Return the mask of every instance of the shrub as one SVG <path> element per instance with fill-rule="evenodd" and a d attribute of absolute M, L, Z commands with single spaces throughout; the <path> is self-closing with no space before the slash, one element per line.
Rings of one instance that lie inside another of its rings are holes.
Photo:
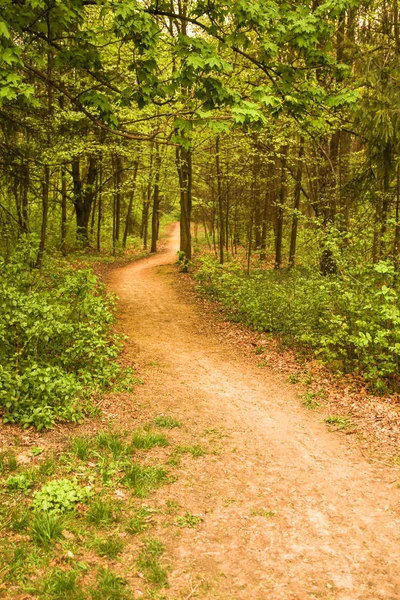
<path fill-rule="evenodd" d="M 32 506 L 35 511 L 43 511 L 49 514 L 58 514 L 67 512 L 75 509 L 77 503 L 86 501 L 90 493 L 89 488 L 83 488 L 78 484 L 76 480 L 61 479 L 59 480 L 53 480 L 43 485 L 41 489 L 34 493 Z"/>
<path fill-rule="evenodd" d="M 31 267 L 37 244 L 28 237 L 21 241 L 7 262 L 0 258 L 0 403 L 4 422 L 18 422 L 26 427 L 33 425 L 40 429 L 44 427 L 50 428 L 56 420 L 78 421 L 83 417 L 84 407 L 93 392 L 109 384 L 118 372 L 119 368 L 115 360 L 120 348 L 120 340 L 110 332 L 114 321 L 114 299 L 104 292 L 104 287 L 88 269 L 76 270 L 64 262 L 48 258 L 41 271 Z"/>
<path fill-rule="evenodd" d="M 396 273 L 390 264 L 384 262 L 374 265 L 349 266 L 338 275 L 322 276 L 318 271 L 295 269 L 288 271 L 259 270 L 248 276 L 235 263 L 220 267 L 213 258 L 206 257 L 199 262 L 195 276 L 199 288 L 208 295 L 222 303 L 229 318 L 234 321 L 241 322 L 257 330 L 279 334 L 285 342 L 310 348 L 324 363 L 337 363 L 342 371 L 361 373 L 377 391 L 382 389 L 387 381 L 398 372 L 400 364 L 400 299 Z"/>

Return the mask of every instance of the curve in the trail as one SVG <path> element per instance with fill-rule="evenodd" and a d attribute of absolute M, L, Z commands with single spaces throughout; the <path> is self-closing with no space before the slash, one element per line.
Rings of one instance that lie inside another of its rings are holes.
<path fill-rule="evenodd" d="M 253 365 L 225 340 L 220 341 L 213 330 L 212 321 L 189 302 L 182 300 L 171 263 L 175 261 L 179 235 L 177 225 L 171 234 L 167 251 L 114 271 L 109 283 L 119 296 L 120 326 L 129 337 L 127 351 L 146 368 L 146 385 L 139 390 L 138 401 L 153 405 L 155 410 L 171 411 L 182 416 L 199 431 L 209 428 L 227 433 L 220 454 L 189 465 L 184 479 L 175 488 L 184 503 L 205 514 L 204 524 L 195 531 L 184 531 L 179 539 L 171 539 L 171 551 L 174 557 L 167 597 L 172 599 L 188 597 L 247 600 L 312 599 L 357 600 L 400 599 L 399 514 L 399 492 L 393 484 L 393 470 L 367 463 L 340 435 L 330 433 L 316 416 L 302 408 L 292 390 L 278 377 Z M 194 591 L 187 595 L 189 582 Z M 276 513 L 270 519 L 268 509 Z"/>

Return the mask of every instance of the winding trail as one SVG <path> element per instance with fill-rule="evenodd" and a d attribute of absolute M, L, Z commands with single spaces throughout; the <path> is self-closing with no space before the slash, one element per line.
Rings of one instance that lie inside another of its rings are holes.
<path fill-rule="evenodd" d="M 165 492 L 193 512 L 204 516 L 203 524 L 195 529 L 183 529 L 179 537 L 170 536 L 168 551 L 171 558 L 170 586 L 165 595 L 170 599 L 270 600 L 289 599 L 363 600 L 400 599 L 400 490 L 395 486 L 396 472 L 378 464 L 370 464 L 341 435 L 329 432 L 318 416 L 303 408 L 290 386 L 265 369 L 260 370 L 225 341 L 218 340 L 209 318 L 195 306 L 179 297 L 174 269 L 169 265 L 176 260 L 179 233 L 176 226 L 169 240 L 168 251 L 116 270 L 110 276 L 110 285 L 119 295 L 120 327 L 129 337 L 127 352 L 143 367 L 146 383 L 137 390 L 137 402 L 154 410 L 178 416 L 205 440 L 213 440 L 216 451 L 198 459 L 185 458 L 184 475 Z"/>

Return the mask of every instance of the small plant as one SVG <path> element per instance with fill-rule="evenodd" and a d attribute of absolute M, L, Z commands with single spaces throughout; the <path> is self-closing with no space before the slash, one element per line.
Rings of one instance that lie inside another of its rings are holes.
<path fill-rule="evenodd" d="M 163 483 L 167 481 L 167 472 L 161 467 L 151 466 L 147 467 L 143 467 L 137 463 L 133 463 L 125 469 L 125 475 L 122 481 L 127 486 L 133 489 L 135 495 L 142 498 L 146 497 L 151 490 L 156 488 Z"/>
<path fill-rule="evenodd" d="M 21 508 L 16 508 L 11 512 L 10 519 L 10 528 L 13 532 L 18 533 L 25 531 L 28 527 L 31 517 L 30 510 L 25 506 Z"/>
<path fill-rule="evenodd" d="M 177 513 L 180 509 L 181 508 L 178 502 L 177 502 L 173 500 L 167 500 L 166 505 L 167 508 L 166 513 L 169 515 L 173 515 Z"/>
<path fill-rule="evenodd" d="M 168 579 L 166 570 L 161 565 L 159 561 L 160 556 L 164 553 L 164 546 L 159 540 L 153 539 L 149 539 L 145 541 L 144 547 L 140 553 L 137 562 L 137 567 L 143 574 L 150 583 L 152 583 L 158 587 L 167 587 L 168 583 Z"/>
<path fill-rule="evenodd" d="M 192 514 L 190 511 L 186 511 L 185 515 L 184 516 L 180 516 L 175 519 L 175 525 L 182 528 L 194 528 L 198 525 L 204 520 L 203 517 L 196 515 Z"/>
<path fill-rule="evenodd" d="M 182 425 L 181 421 L 178 420 L 170 416 L 166 415 L 159 415 L 153 420 L 154 424 L 160 427 L 167 428 L 167 429 L 180 428 Z"/>
<path fill-rule="evenodd" d="M 349 417 L 344 417 L 331 415 L 324 419 L 324 422 L 329 423 L 327 424 L 333 425 L 338 429 L 343 430 L 347 429 L 352 426 L 352 423 Z"/>
<path fill-rule="evenodd" d="M 56 460 L 53 454 L 51 454 L 47 457 L 43 459 L 45 460 L 40 461 L 39 466 L 39 472 L 41 475 L 48 476 L 52 475 L 55 471 L 56 467 Z"/>
<path fill-rule="evenodd" d="M 263 346 L 260 345 L 256 347 L 254 351 L 256 355 L 259 355 L 263 354 L 264 350 L 265 350 Z"/>
<path fill-rule="evenodd" d="M 114 459 L 117 460 L 123 456 L 128 453 L 128 447 L 122 438 L 121 434 L 118 432 L 106 431 L 102 430 L 98 432 L 95 440 L 99 448 L 108 449 L 111 453 Z"/>
<path fill-rule="evenodd" d="M 117 519 L 116 503 L 101 498 L 97 498 L 90 503 L 86 517 L 88 521 L 97 525 L 108 525 L 116 521 Z"/>
<path fill-rule="evenodd" d="M 62 537 L 62 532 L 64 528 L 64 523 L 57 515 L 45 512 L 35 514 L 31 523 L 30 532 L 32 539 L 40 545 L 47 547 L 56 539 Z"/>
<path fill-rule="evenodd" d="M 16 456 L 14 452 L 11 451 L 6 453 L 6 461 L 7 467 L 10 472 L 16 471 L 18 467 L 18 461 Z"/>
<path fill-rule="evenodd" d="M 44 591 L 56 600 L 85 600 L 85 596 L 83 590 L 76 581 L 80 571 L 74 570 L 66 571 L 56 567 L 50 574 L 46 580 L 44 586 Z"/>
<path fill-rule="evenodd" d="M 71 443 L 71 450 L 80 460 L 84 461 L 88 460 L 90 453 L 90 445 L 91 439 L 87 436 L 80 436 L 73 439 Z"/>
<path fill-rule="evenodd" d="M 164 435 L 156 433 L 150 431 L 138 430 L 134 432 L 132 439 L 132 444 L 134 448 L 139 449 L 150 449 L 156 446 L 166 447 L 169 443 L 167 439 Z"/>
<path fill-rule="evenodd" d="M 7 480 L 6 484 L 9 490 L 13 490 L 20 491 L 26 494 L 28 493 L 30 489 L 34 486 L 35 480 L 35 473 L 32 471 L 26 471 L 14 476 L 10 476 Z"/>
<path fill-rule="evenodd" d="M 297 384 L 300 380 L 300 375 L 297 373 L 292 373 L 288 375 L 287 380 L 289 383 L 293 384 Z"/>
<path fill-rule="evenodd" d="M 43 485 L 41 489 L 34 493 L 32 506 L 35 511 L 43 511 L 50 514 L 64 513 L 75 509 L 77 503 L 86 502 L 90 494 L 89 489 L 80 487 L 76 480 L 61 479 L 59 480 L 53 480 Z"/>
<path fill-rule="evenodd" d="M 316 392 L 312 392 L 308 391 L 304 394 L 300 395 L 302 402 L 303 406 L 309 409 L 313 410 L 318 408 L 322 405 L 319 400 L 323 398 L 325 394 L 323 389 Z"/>
<path fill-rule="evenodd" d="M 44 449 L 44 448 L 36 446 L 34 446 L 31 451 L 32 455 L 34 456 L 38 456 L 43 453 Z"/>
<path fill-rule="evenodd" d="M 94 540 L 93 545 L 96 551 L 99 556 L 104 556 L 113 559 L 117 558 L 122 551 L 124 545 L 121 539 L 117 537 L 108 537 L 106 538 L 98 538 Z"/>
<path fill-rule="evenodd" d="M 132 517 L 131 517 L 125 531 L 133 535 L 141 533 L 148 529 L 151 524 L 153 520 L 153 511 L 148 507 L 144 506 L 136 510 Z"/>
<path fill-rule="evenodd" d="M 272 511 L 264 509 L 254 509 L 250 511 L 250 515 L 253 516 L 258 516 L 267 518 L 271 518 L 275 516 L 275 513 Z"/>
<path fill-rule="evenodd" d="M 96 587 L 92 587 L 89 591 L 91 600 L 130 600 L 131 596 L 126 589 L 127 584 L 125 580 L 111 571 L 109 568 L 100 568 L 97 575 L 97 582 Z"/>
<path fill-rule="evenodd" d="M 188 453 L 192 455 L 194 457 L 199 457 L 204 455 L 205 454 L 205 450 L 199 445 L 194 445 L 192 446 L 179 446 L 176 448 L 176 452 L 183 454 Z"/>

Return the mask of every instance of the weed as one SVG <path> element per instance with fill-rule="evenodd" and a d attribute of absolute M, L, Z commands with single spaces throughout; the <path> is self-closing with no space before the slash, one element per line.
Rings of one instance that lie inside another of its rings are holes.
<path fill-rule="evenodd" d="M 53 474 L 56 468 L 56 462 L 55 458 L 53 454 L 51 454 L 39 463 L 39 472 L 40 474 L 45 476 L 49 476 Z"/>
<path fill-rule="evenodd" d="M 79 572 L 75 570 L 66 571 L 56 567 L 49 575 L 45 582 L 44 589 L 46 593 L 56 600 L 85 600 L 84 592 L 81 587 L 77 584 L 76 580 L 79 574 Z"/>
<path fill-rule="evenodd" d="M 41 489 L 34 493 L 33 501 L 32 505 L 34 510 L 39 511 L 43 511 L 49 513 L 63 513 L 75 509 L 77 503 L 83 502 L 87 501 L 90 492 L 88 488 L 83 488 L 78 484 L 76 480 L 61 479 L 59 480 L 53 480 L 43 485 Z"/>
<path fill-rule="evenodd" d="M 91 523 L 98 525 L 109 525 L 117 520 L 117 514 L 118 510 L 116 511 L 119 507 L 116 503 L 109 500 L 105 500 L 101 498 L 97 498 L 92 501 L 89 507 L 87 515 L 87 520 Z"/>
<path fill-rule="evenodd" d="M 180 509 L 181 508 L 178 502 L 172 500 L 168 500 L 166 503 L 167 508 L 166 513 L 170 515 L 176 514 Z"/>
<path fill-rule="evenodd" d="M 29 470 L 14 476 L 11 476 L 7 479 L 6 484 L 9 490 L 21 491 L 26 495 L 34 485 L 35 481 L 35 471 Z"/>
<path fill-rule="evenodd" d="M 134 535 L 144 532 L 151 524 L 153 519 L 153 511 L 148 507 L 144 506 L 137 509 L 130 519 L 126 529 L 127 532 Z"/>
<path fill-rule="evenodd" d="M 153 420 L 154 424 L 160 427 L 167 428 L 167 429 L 180 428 L 183 424 L 178 420 L 170 416 L 166 415 L 159 415 Z"/>
<path fill-rule="evenodd" d="M 129 452 L 128 447 L 122 438 L 121 434 L 118 432 L 100 430 L 95 439 L 98 447 L 104 449 L 108 449 L 111 453 L 114 459 L 117 460 Z"/>
<path fill-rule="evenodd" d="M 94 547 L 99 556 L 105 556 L 111 559 L 115 559 L 122 552 L 124 544 L 120 538 L 116 537 L 109 537 L 107 538 L 96 538 L 93 543 L 93 547 Z"/>
<path fill-rule="evenodd" d="M 159 561 L 160 556 L 164 553 L 164 546 L 159 540 L 153 539 L 149 539 L 145 541 L 144 547 L 140 553 L 137 562 L 137 567 L 144 575 L 149 582 L 152 583 L 158 587 L 167 587 L 168 583 L 168 579 L 166 570 L 161 565 Z"/>
<path fill-rule="evenodd" d="M 34 515 L 30 528 L 30 533 L 33 540 L 38 544 L 46 547 L 50 545 L 52 541 L 62 536 L 62 532 L 64 528 L 64 523 L 58 516 L 50 513 L 45 512 L 43 513 L 38 513 Z"/>
<path fill-rule="evenodd" d="M 292 384 L 296 384 L 300 381 L 300 377 L 299 373 L 290 373 L 287 378 L 287 381 Z"/>
<path fill-rule="evenodd" d="M 17 458 L 14 452 L 11 451 L 6 453 L 7 466 L 9 471 L 11 472 L 16 471 L 18 467 L 18 463 Z"/>
<path fill-rule="evenodd" d="M 161 467 L 151 466 L 147 467 L 143 467 L 136 463 L 134 463 L 125 468 L 125 475 L 122 481 L 129 487 L 132 488 L 136 496 L 141 497 L 146 497 L 150 490 L 159 487 L 162 483 L 167 481 L 167 472 Z"/>
<path fill-rule="evenodd" d="M 31 515 L 29 510 L 26 506 L 21 508 L 16 508 L 11 512 L 10 519 L 10 523 L 9 525 L 11 530 L 16 533 L 21 533 L 27 529 L 30 521 Z"/>
<path fill-rule="evenodd" d="M 166 447 L 169 443 L 167 439 L 164 435 L 147 431 L 142 430 L 138 430 L 133 433 L 132 443 L 133 447 L 137 449 L 150 449 L 156 446 Z"/>
<path fill-rule="evenodd" d="M 195 515 L 193 515 L 190 511 L 186 511 L 185 515 L 183 516 L 177 517 L 175 520 L 175 525 L 182 528 L 194 528 L 204 520 L 201 516 Z"/>
<path fill-rule="evenodd" d="M 260 345 L 256 347 L 254 351 L 256 355 L 260 355 L 263 354 L 264 350 L 264 347 Z"/>
<path fill-rule="evenodd" d="M 316 409 L 321 406 L 321 404 L 318 399 L 322 399 L 326 392 L 322 389 L 317 392 L 312 392 L 308 391 L 304 394 L 300 395 L 302 402 L 303 406 L 309 409 Z"/>
<path fill-rule="evenodd" d="M 175 451 L 171 456 L 168 461 L 168 464 L 174 467 L 179 467 L 181 463 L 181 459 L 177 452 Z"/>
<path fill-rule="evenodd" d="M 90 453 L 90 445 L 91 441 L 88 436 L 80 436 L 73 439 L 71 443 L 71 450 L 80 460 L 84 461 L 88 460 Z"/>
<path fill-rule="evenodd" d="M 89 590 L 91 600 L 128 600 L 132 597 L 126 592 L 126 581 L 122 578 L 114 573 L 109 568 L 100 568 L 97 575 L 97 585 Z"/>
<path fill-rule="evenodd" d="M 262 517 L 271 518 L 275 516 L 275 512 L 264 509 L 254 509 L 250 511 L 250 515 L 253 516 L 258 516 Z"/>
<path fill-rule="evenodd" d="M 194 457 L 199 457 L 204 455 L 205 454 L 205 450 L 199 445 L 195 445 L 191 446 L 178 446 L 175 451 L 182 454 L 189 453 Z"/>
<path fill-rule="evenodd" d="M 96 455 L 99 459 L 97 466 L 97 468 L 102 478 L 103 483 L 106 484 L 110 483 L 113 477 L 117 471 L 117 466 L 114 461 L 110 460 L 109 455 L 103 455 L 96 453 Z"/>
<path fill-rule="evenodd" d="M 44 448 L 36 446 L 34 446 L 31 451 L 32 455 L 36 457 L 43 453 L 44 449 Z"/>
<path fill-rule="evenodd" d="M 338 429 L 344 430 L 349 428 L 352 424 L 352 423 L 349 417 L 344 417 L 332 415 L 331 415 L 324 419 L 324 422 L 329 423 L 327 424 L 333 425 Z"/>

